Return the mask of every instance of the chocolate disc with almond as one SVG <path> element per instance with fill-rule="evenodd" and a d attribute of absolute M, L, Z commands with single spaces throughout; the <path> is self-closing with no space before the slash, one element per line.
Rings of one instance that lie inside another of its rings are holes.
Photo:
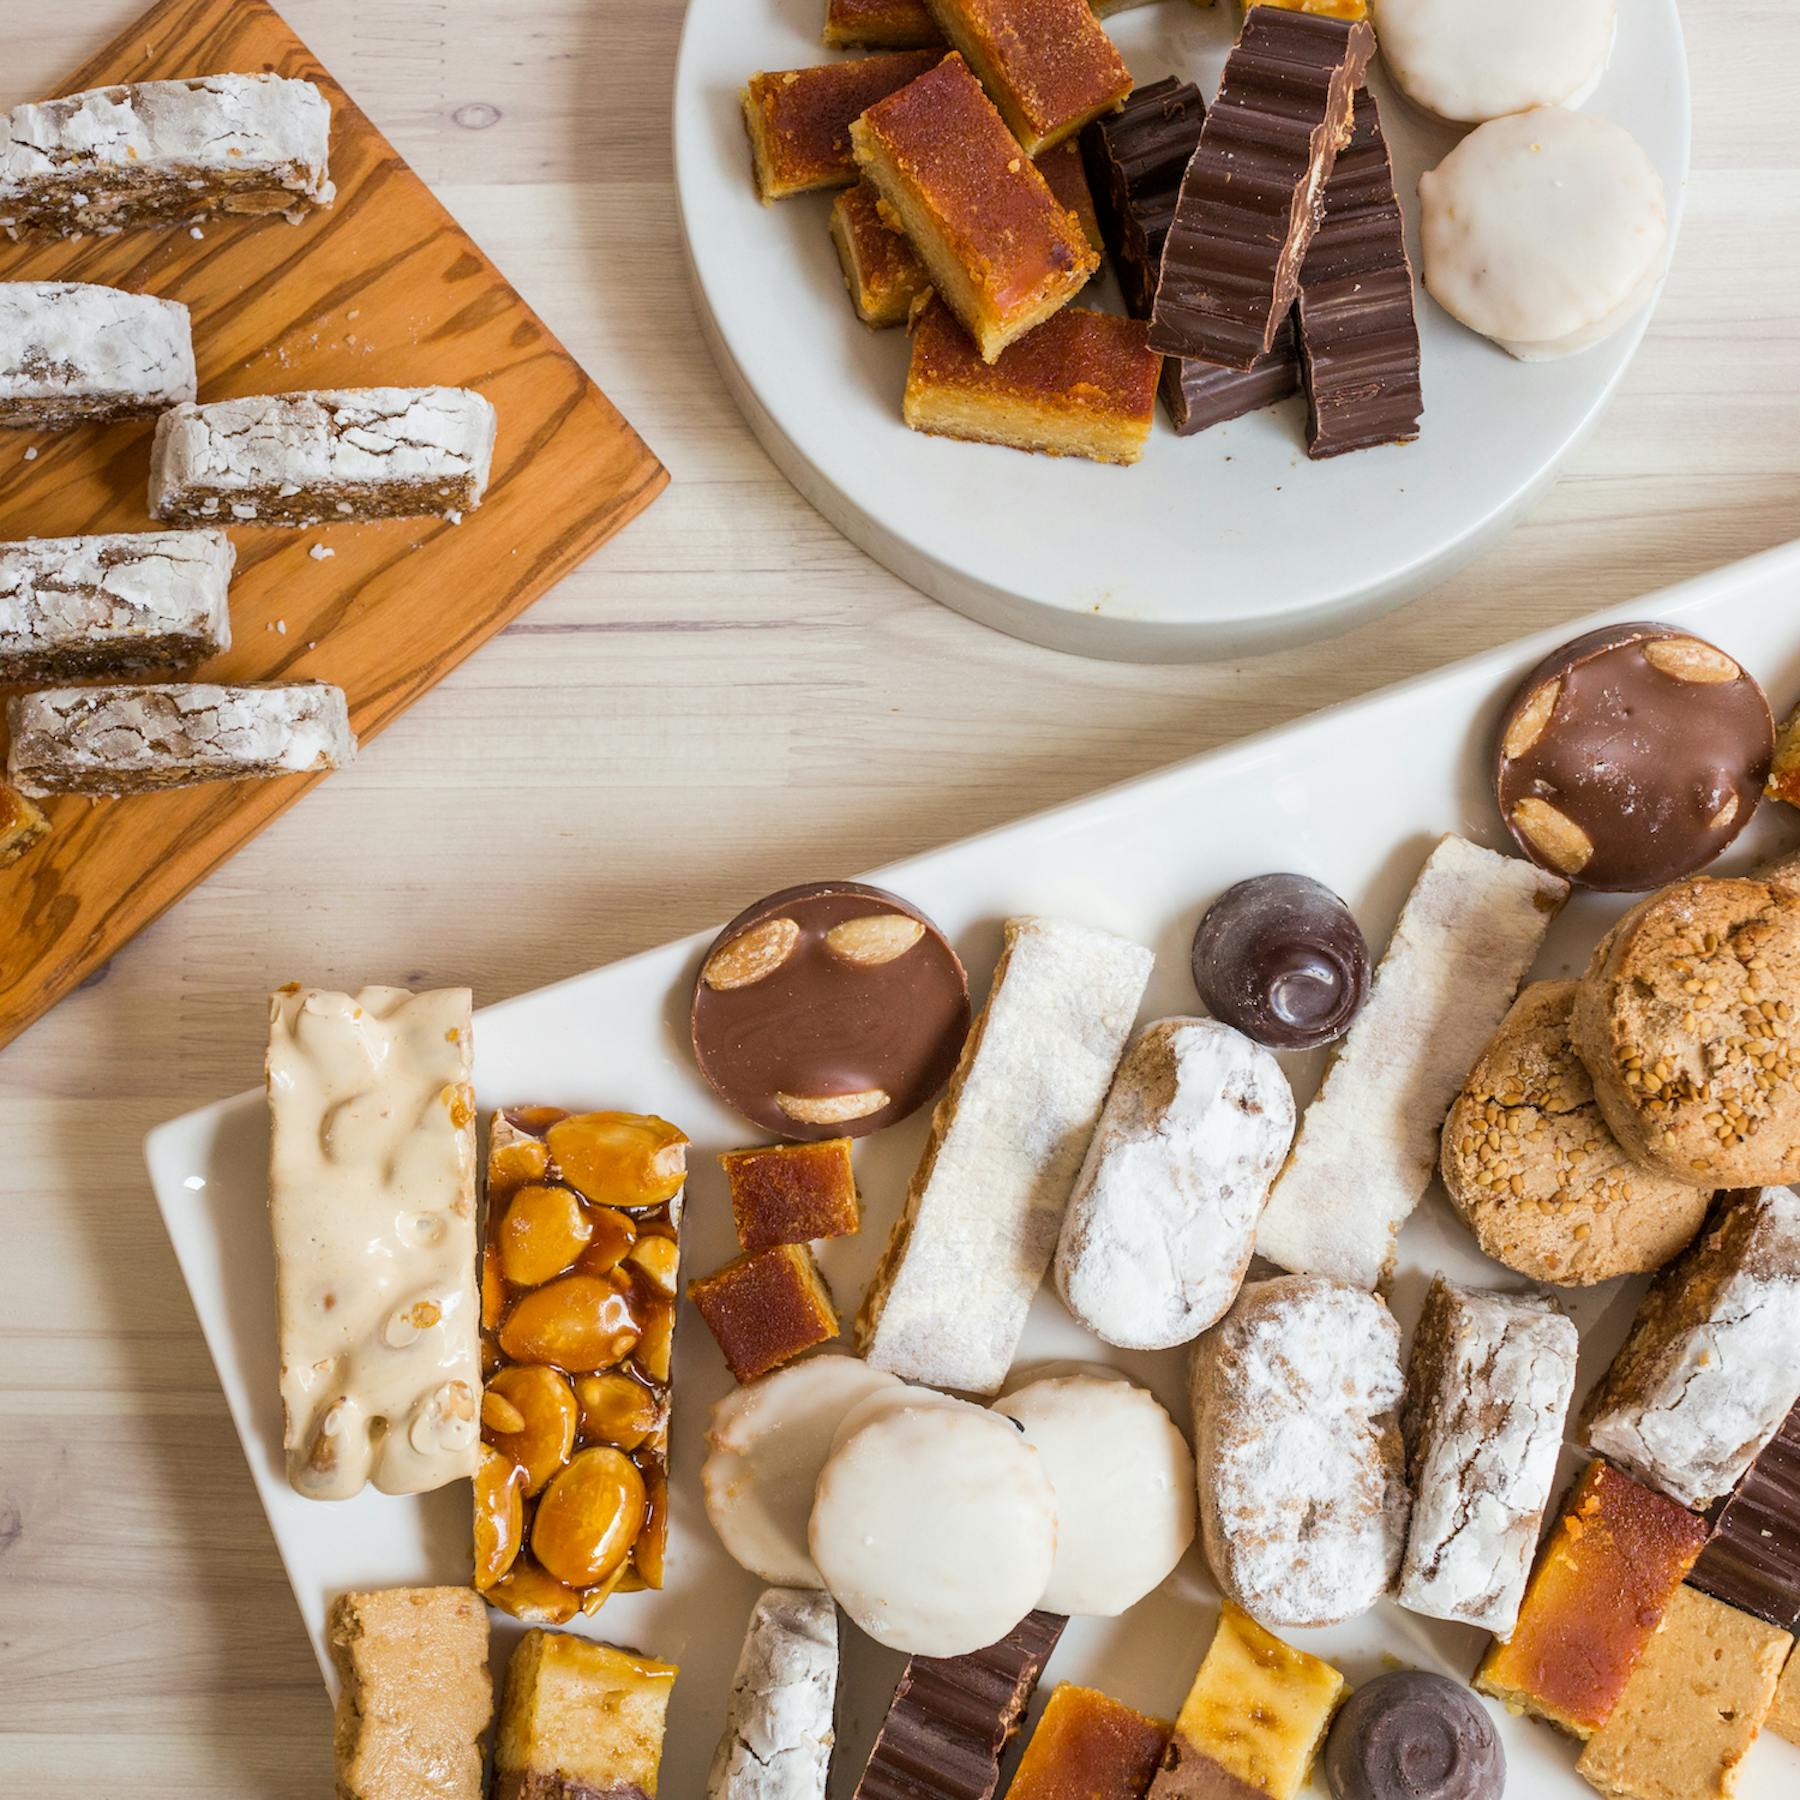
<path fill-rule="evenodd" d="M 956 1065 L 971 1019 L 965 969 L 946 939 L 925 915 L 891 892 L 851 882 L 824 882 L 784 889 L 748 908 L 727 926 L 707 952 L 692 997 L 692 1037 L 698 1065 L 709 1082 L 734 1109 L 772 1133 L 800 1141 L 866 1135 L 908 1116 L 940 1091 Z"/>
<path fill-rule="evenodd" d="M 1648 891 L 1695 872 L 1715 859 L 1750 821 L 1768 774 L 1774 749 L 1773 717 L 1761 688 L 1729 655 L 1703 640 L 1662 624 L 1639 622 L 1602 628 L 1561 646 L 1531 671 L 1504 711 L 1496 747 L 1496 790 L 1501 813 L 1518 844 L 1533 861 L 1578 885 L 1605 891 Z"/>

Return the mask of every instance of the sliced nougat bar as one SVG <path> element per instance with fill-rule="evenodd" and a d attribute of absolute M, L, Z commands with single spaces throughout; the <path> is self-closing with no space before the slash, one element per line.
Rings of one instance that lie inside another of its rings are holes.
<path fill-rule="evenodd" d="M 370 1481 L 384 1493 L 419 1493 L 474 1473 L 479 1447 L 477 1412 L 481 1388 L 476 1287 L 475 1158 L 470 991 L 464 987 L 421 993 L 376 986 L 348 995 L 293 984 L 271 995 L 267 1079 L 271 1126 L 269 1209 L 276 1263 L 280 1377 L 288 1478 L 298 1493 L 316 1499 L 348 1498 Z"/>
<path fill-rule="evenodd" d="M 0 137 L 0 226 L 14 239 L 41 232 L 68 236 L 188 222 L 213 215 L 282 213 L 294 222 L 335 197 L 327 172 L 330 106 L 314 83 L 268 74 L 224 74 L 101 88 L 14 108 Z"/>
<path fill-rule="evenodd" d="M 40 809 L 13 788 L 0 784 L 0 869 L 5 869 L 19 860 L 49 833 L 49 822 Z"/>
<path fill-rule="evenodd" d="M 196 379 L 189 310 L 180 303 L 97 284 L 32 281 L 0 283 L 0 428 L 58 429 L 75 424 L 152 415 L 195 396 Z"/>
<path fill-rule="evenodd" d="M 153 448 L 148 507 L 154 517 L 175 524 L 199 525 L 223 521 L 306 527 L 323 521 L 428 516 L 457 517 L 479 505 L 487 485 L 496 435 L 495 409 L 482 395 L 466 388 L 372 388 L 249 396 L 206 404 L 176 406 L 159 419 Z"/>
<path fill-rule="evenodd" d="M 324 771 L 349 763 L 356 751 L 343 690 L 326 683 L 305 682 L 282 685 L 221 686 L 208 683 L 50 688 L 14 697 L 7 709 L 12 739 L 7 766 L 10 779 L 27 795 L 73 794 L 122 796 L 202 783 Z"/>
<path fill-rule="evenodd" d="M 199 662 L 230 647 L 228 593 L 236 550 L 223 531 L 211 530 L 129 533 L 0 542 L 0 684 L 120 675 Z"/>

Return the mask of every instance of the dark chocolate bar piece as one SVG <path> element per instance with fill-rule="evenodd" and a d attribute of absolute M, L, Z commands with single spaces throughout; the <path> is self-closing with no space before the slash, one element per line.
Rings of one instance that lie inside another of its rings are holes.
<path fill-rule="evenodd" d="M 1021 1725 L 1032 1694 L 1067 1622 L 1063 1616 L 1036 1610 L 997 1643 L 968 1655 L 947 1659 L 912 1656 L 903 1673 L 852 1800 L 916 1800 L 927 1794 L 938 1800 L 991 1800 L 998 1786 L 1000 1757 Z"/>
<path fill-rule="evenodd" d="M 1714 1505 L 1710 1515 L 1715 1531 L 1692 1570 L 1690 1582 L 1712 1596 L 1790 1632 L 1800 1631 L 1800 1408 L 1796 1407 L 1732 1492 Z"/>
<path fill-rule="evenodd" d="M 1103 238 L 1133 318 L 1149 318 L 1162 248 L 1183 174 L 1199 141 L 1205 108 L 1197 86 L 1172 76 L 1133 91 L 1119 111 L 1092 121 L 1081 133 L 1081 149 Z"/>
<path fill-rule="evenodd" d="M 1273 349 L 1244 371 L 1190 358 L 1164 357 L 1160 380 L 1161 397 L 1177 435 L 1191 435 L 1278 403 L 1297 391 L 1302 377 L 1298 342 L 1290 314 L 1279 324 Z"/>
<path fill-rule="evenodd" d="M 1325 209 L 1301 269 L 1297 314 L 1303 377 L 1308 401 L 1307 454 L 1315 459 L 1417 438 L 1422 407 L 1420 342 L 1414 309 L 1413 274 L 1405 245 L 1402 213 L 1395 194 L 1391 162 L 1375 97 L 1364 87 L 1355 96 L 1352 140 L 1339 154 L 1325 190 Z"/>
<path fill-rule="evenodd" d="M 1150 344 L 1162 352 L 1246 370 L 1274 348 L 1275 336 L 1298 293 L 1300 271 L 1323 205 L 1324 193 L 1338 150 L 1349 137 L 1353 99 L 1375 45 L 1371 26 L 1270 6 L 1251 8 L 1185 175 L 1164 249 L 1151 316 Z"/>

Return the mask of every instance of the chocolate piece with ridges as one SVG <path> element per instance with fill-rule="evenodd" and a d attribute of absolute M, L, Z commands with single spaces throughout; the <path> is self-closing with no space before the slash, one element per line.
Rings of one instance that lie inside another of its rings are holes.
<path fill-rule="evenodd" d="M 1058 1615 L 1034 1610 L 997 1643 L 962 1657 L 939 1659 L 916 1656 L 909 1659 L 852 1800 L 916 1800 L 927 1793 L 936 1800 L 991 1800 L 998 1786 L 1000 1756 L 1019 1729 L 1032 1694 L 1067 1622 Z"/>
<path fill-rule="evenodd" d="M 1417 438 L 1423 402 L 1420 380 L 1420 343 L 1414 310 L 1413 279 L 1387 145 L 1375 97 L 1364 87 L 1355 96 L 1352 139 L 1339 155 L 1325 191 L 1325 209 L 1302 268 L 1296 317 L 1308 408 L 1307 453 L 1315 459 Z"/>
<path fill-rule="evenodd" d="M 1691 1574 L 1692 1583 L 1712 1596 L 1789 1631 L 1800 1631 L 1800 1407 L 1796 1407 L 1731 1494 L 1716 1504 L 1710 1515 L 1715 1531 Z"/>
<path fill-rule="evenodd" d="M 1337 150 L 1349 135 L 1353 98 L 1374 48 L 1374 33 L 1366 22 L 1352 23 L 1270 7 L 1255 7 L 1227 63 L 1219 95 L 1207 113 L 1198 147 L 1186 172 L 1164 252 L 1151 319 L 1151 344 L 1164 352 L 1246 370 L 1273 348 L 1279 325 L 1298 293 L 1300 271 L 1321 211 Z"/>

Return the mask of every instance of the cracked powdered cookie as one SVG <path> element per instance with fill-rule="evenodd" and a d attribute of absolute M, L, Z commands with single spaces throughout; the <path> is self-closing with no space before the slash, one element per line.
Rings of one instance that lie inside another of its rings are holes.
<path fill-rule="evenodd" d="M 96 284 L 42 281 L 0 283 L 0 428 L 58 429 L 78 424 L 148 416 L 195 397 L 196 380 L 189 311 L 185 304 Z"/>
<path fill-rule="evenodd" d="M 772 1586 L 763 1593 L 753 1610 L 734 1678 L 723 1732 L 708 1779 L 706 1800 L 824 1800 L 835 1738 L 834 1713 L 839 1671 L 838 1624 L 835 1604 L 826 1592 Z"/>
<path fill-rule="evenodd" d="M 1445 1122 L 1439 1166 L 1446 1190 L 1486 1254 L 1522 1275 L 1562 1285 L 1581 1286 L 1659 1268 L 1688 1244 L 1700 1227 L 1714 1191 L 1633 1162 L 1604 1121 L 1585 1067 L 1568 1040 L 1576 982 L 1539 982 L 1526 987 L 1469 1075 Z"/>
<path fill-rule="evenodd" d="M 1597 947 L 1578 990 L 1571 1018 L 1571 1040 L 1594 1081 L 1595 1100 L 1628 1155 L 1676 1177 L 1717 1187 L 1755 1187 L 1800 1179 L 1800 1065 L 1794 1058 L 1795 1015 L 1789 996 L 1800 982 L 1800 890 L 1760 880 L 1695 878 L 1667 888 L 1636 906 Z"/>

